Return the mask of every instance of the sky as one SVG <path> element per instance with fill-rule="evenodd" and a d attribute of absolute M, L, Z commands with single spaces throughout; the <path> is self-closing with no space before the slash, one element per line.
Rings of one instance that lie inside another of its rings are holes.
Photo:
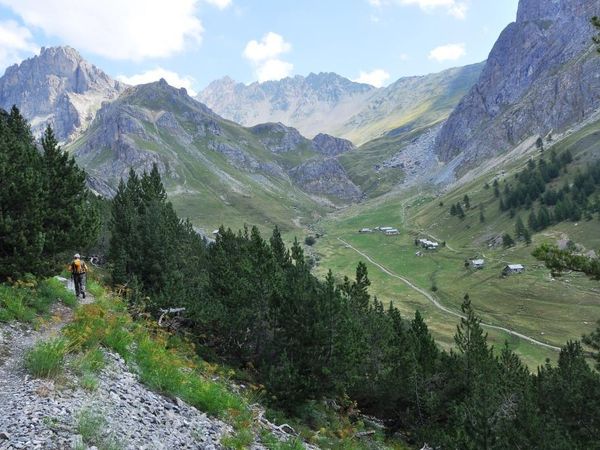
<path fill-rule="evenodd" d="M 426 74 L 485 60 L 500 33 L 516 16 L 518 0 L 101 0 L 0 0 L 0 74 L 6 67 L 39 53 L 41 47 L 69 45 L 78 50 L 84 58 L 117 79 L 133 84 L 155 81 L 162 77 L 175 87 L 185 87 L 192 94 L 200 91 L 212 81 L 227 76 L 245 84 L 321 72 L 335 72 L 352 80 L 368 83 L 378 87 L 389 84 L 401 77 Z"/>

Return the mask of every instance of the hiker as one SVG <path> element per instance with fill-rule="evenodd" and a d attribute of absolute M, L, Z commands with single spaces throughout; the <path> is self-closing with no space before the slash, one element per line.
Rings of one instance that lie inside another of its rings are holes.
<path fill-rule="evenodd" d="M 74 259 L 69 267 L 74 284 L 77 298 L 81 295 L 83 299 L 86 297 L 84 287 L 85 289 L 84 278 L 87 271 L 87 267 L 85 263 L 81 258 L 78 253 L 74 255 Z"/>

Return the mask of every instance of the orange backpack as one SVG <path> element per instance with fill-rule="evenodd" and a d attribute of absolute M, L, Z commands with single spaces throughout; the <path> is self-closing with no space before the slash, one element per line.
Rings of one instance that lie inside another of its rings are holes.
<path fill-rule="evenodd" d="M 72 262 L 71 266 L 71 270 L 73 274 L 74 273 L 80 274 L 85 272 L 85 265 L 80 259 L 76 259 Z"/>

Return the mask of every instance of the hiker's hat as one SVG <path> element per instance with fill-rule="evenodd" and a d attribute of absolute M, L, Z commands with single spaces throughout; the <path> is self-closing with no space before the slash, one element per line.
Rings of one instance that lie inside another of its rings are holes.
<path fill-rule="evenodd" d="M 78 253 L 77 252 L 74 256 L 74 258 L 80 258 L 80 254 Z"/>

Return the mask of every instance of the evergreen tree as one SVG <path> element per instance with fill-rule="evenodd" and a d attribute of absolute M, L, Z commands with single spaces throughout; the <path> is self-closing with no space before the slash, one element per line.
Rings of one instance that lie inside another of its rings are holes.
<path fill-rule="evenodd" d="M 523 232 L 523 240 L 525 241 L 526 245 L 530 245 L 532 241 L 532 239 L 531 232 L 528 230 L 530 229 L 525 228 Z"/>
<path fill-rule="evenodd" d="M 548 210 L 543 204 L 538 212 L 537 220 L 538 230 L 542 230 L 548 227 L 551 223 L 551 219 L 550 214 Z"/>
<path fill-rule="evenodd" d="M 45 266 L 42 256 L 45 241 L 44 224 L 44 189 L 41 158 L 35 146 L 28 124 L 20 114 L 17 108 L 13 107 L 10 113 L 0 110 L 0 281 L 21 276 L 26 273 L 40 273 Z"/>
<path fill-rule="evenodd" d="M 527 230 L 520 216 L 518 216 L 515 225 L 515 234 L 518 240 L 519 239 L 524 239 L 526 234 L 527 234 Z"/>
<path fill-rule="evenodd" d="M 510 234 L 506 233 L 502 236 L 502 244 L 504 248 L 508 248 L 514 246 L 515 244 L 514 240 L 511 236 Z"/>
<path fill-rule="evenodd" d="M 594 350 L 592 356 L 596 363 L 595 367 L 598 372 L 600 372 L 600 320 L 598 320 L 596 329 L 588 335 L 583 335 L 583 342 Z"/>
<path fill-rule="evenodd" d="M 52 128 L 48 125 L 41 139 L 43 151 L 43 173 L 45 198 L 40 207 L 44 209 L 44 229 L 45 233 L 44 254 L 47 258 L 54 260 L 59 253 L 87 247 L 93 244 L 98 234 L 100 222 L 97 210 L 85 183 L 86 173 L 77 166 L 74 159 L 61 149 L 54 135 Z"/>
<path fill-rule="evenodd" d="M 465 205 L 465 207 L 468 211 L 470 208 L 470 200 L 468 195 L 466 193 L 463 198 L 463 201 Z"/>

